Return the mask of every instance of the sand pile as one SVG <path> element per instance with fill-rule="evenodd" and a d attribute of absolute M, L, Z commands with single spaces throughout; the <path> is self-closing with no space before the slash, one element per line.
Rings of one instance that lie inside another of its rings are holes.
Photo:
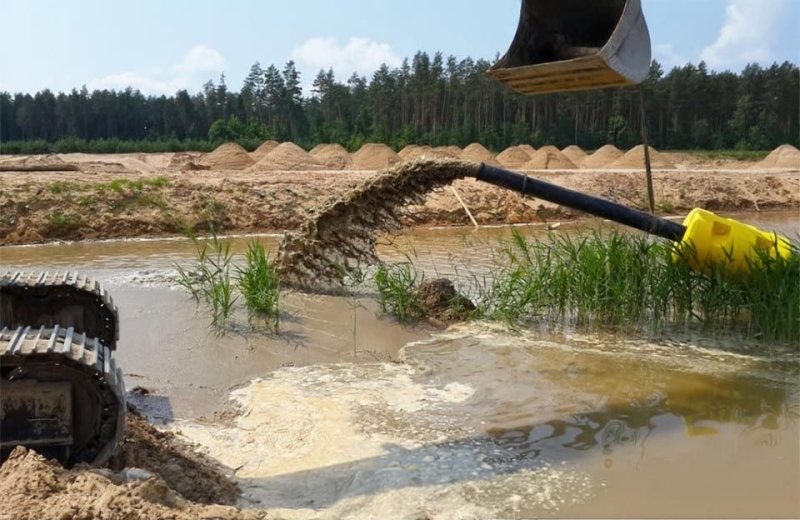
<path fill-rule="evenodd" d="M 401 161 L 400 156 L 387 146 L 383 144 L 369 143 L 362 146 L 353 156 L 353 169 L 358 170 L 380 170 L 391 166 Z"/>
<path fill-rule="evenodd" d="M 463 150 L 460 147 L 452 145 L 444 146 L 435 148 L 436 151 L 452 158 L 459 158 Z"/>
<path fill-rule="evenodd" d="M 322 144 L 317 146 L 309 152 L 311 156 L 324 165 L 326 169 L 333 170 L 347 170 L 352 169 L 353 162 L 350 154 L 344 147 L 338 144 Z"/>
<path fill-rule="evenodd" d="M 605 145 L 584 159 L 581 163 L 581 167 L 587 169 L 602 169 L 606 168 L 619 159 L 625 154 L 614 146 L 609 144 L 610 145 Z"/>
<path fill-rule="evenodd" d="M 168 433 L 159 432 L 140 417 L 129 414 L 124 441 L 110 469 L 94 469 L 84 465 L 67 471 L 54 461 L 48 461 L 33 451 L 17 447 L 0 469 L 0 518 L 27 519 L 58 518 L 101 518 L 105 520 L 127 520 L 137 518 L 167 518 L 181 520 L 200 518 L 238 519 L 245 518 L 257 519 L 264 513 L 248 512 L 219 503 L 232 504 L 238 497 L 237 487 L 191 447 Z"/>
<path fill-rule="evenodd" d="M 265 156 L 249 169 L 249 171 L 293 171 L 316 170 L 324 170 L 325 166 L 313 156 L 295 144 L 290 142 L 286 142 L 279 145 Z"/>
<path fill-rule="evenodd" d="M 531 156 L 538 150 L 532 146 L 528 144 L 522 144 L 517 147 L 524 151 L 530 156 Z"/>
<path fill-rule="evenodd" d="M 261 144 L 257 149 L 253 151 L 250 155 L 256 163 L 260 160 L 280 145 L 277 141 L 270 140 Z"/>
<path fill-rule="evenodd" d="M 639 145 L 630 150 L 623 156 L 607 166 L 608 168 L 619 169 L 639 169 L 643 170 L 645 167 L 644 145 Z M 649 151 L 651 167 L 655 169 L 674 169 L 675 165 L 670 159 L 663 154 L 659 153 L 656 149 L 650 147 Z"/>
<path fill-rule="evenodd" d="M 12 157 L 4 159 L 0 159 L 0 171 L 34 172 L 41 171 L 79 171 L 78 166 L 66 162 L 56 155 L 34 155 L 30 156 Z"/>
<path fill-rule="evenodd" d="M 495 164 L 497 163 L 493 154 L 487 149 L 479 143 L 472 143 L 463 150 L 460 157 L 463 160 L 475 162 L 485 162 Z"/>
<path fill-rule="evenodd" d="M 433 148 L 424 144 L 423 146 L 419 146 L 407 152 L 402 159 L 405 161 L 411 161 L 419 159 L 425 159 L 429 160 L 436 159 L 451 159 L 456 157 L 450 150 L 443 148 Z"/>
<path fill-rule="evenodd" d="M 531 160 L 531 156 L 524 150 L 517 146 L 512 146 L 503 151 L 496 157 L 496 161 L 506 168 L 518 168 Z"/>
<path fill-rule="evenodd" d="M 562 150 L 563 155 L 565 156 L 576 165 L 580 165 L 585 158 L 587 157 L 587 153 L 577 145 L 570 145 Z"/>
<path fill-rule="evenodd" d="M 203 157 L 199 164 L 210 167 L 211 169 L 224 170 L 243 170 L 251 166 L 255 163 L 246 150 L 236 143 L 226 143 L 216 149 Z"/>
<path fill-rule="evenodd" d="M 789 144 L 785 144 L 778 147 L 772 152 L 762 161 L 752 167 L 752 169 L 780 169 L 784 170 L 795 169 L 800 169 L 800 150 Z"/>
<path fill-rule="evenodd" d="M 404 162 L 366 180 L 342 196 L 328 200 L 301 225 L 297 231 L 284 234 L 276 260 L 282 283 L 299 290 L 324 293 L 342 292 L 344 278 L 349 274 L 359 272 L 362 265 L 376 262 L 377 233 L 395 230 L 401 227 L 400 214 L 408 204 L 422 204 L 426 194 L 436 188 L 447 185 L 460 178 L 475 176 L 478 172 L 476 164 L 450 159 L 444 160 Z"/>
<path fill-rule="evenodd" d="M 568 170 L 577 169 L 577 166 L 558 149 L 550 146 L 540 148 L 537 152 L 535 152 L 529 161 L 519 168 L 529 170 Z"/>
<path fill-rule="evenodd" d="M 404 160 L 408 159 L 410 155 L 414 153 L 418 149 L 423 147 L 415 144 L 411 144 L 406 146 L 402 150 L 398 152 L 398 155 Z"/>

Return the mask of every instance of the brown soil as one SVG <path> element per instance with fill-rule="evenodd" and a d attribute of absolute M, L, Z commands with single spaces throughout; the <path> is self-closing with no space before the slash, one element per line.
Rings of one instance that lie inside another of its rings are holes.
<path fill-rule="evenodd" d="M 362 146 L 353 156 L 353 169 L 358 170 L 379 170 L 387 168 L 401 161 L 400 156 L 387 146 L 383 144 L 368 143 Z"/>
<path fill-rule="evenodd" d="M 435 161 L 418 160 L 410 163 L 405 162 L 368 179 L 343 195 L 332 197 L 323 203 L 319 209 L 312 209 L 311 215 L 296 231 L 285 234 L 281 242 L 276 262 L 282 283 L 299 290 L 326 293 L 342 291 L 345 274 L 357 273 L 362 263 L 371 264 L 377 261 L 375 249 L 379 232 L 402 228 L 401 216 L 404 208 L 413 203 L 423 203 L 426 195 L 433 189 L 450 184 L 457 179 L 477 175 L 477 164 L 448 159 Z"/>
<path fill-rule="evenodd" d="M 493 164 L 498 164 L 495 160 L 494 155 L 487 149 L 479 143 L 472 143 L 465 148 L 461 154 L 460 158 L 467 161 L 492 163 Z"/>
<path fill-rule="evenodd" d="M 778 169 L 784 170 L 789 169 L 800 169 L 800 150 L 791 145 L 785 144 L 777 148 L 772 152 L 761 162 L 751 167 L 754 169 L 763 169 L 767 170 Z"/>
<path fill-rule="evenodd" d="M 538 150 L 532 146 L 528 144 L 522 144 L 517 147 L 524 151 L 530 156 L 531 156 Z"/>
<path fill-rule="evenodd" d="M 125 441 L 111 469 L 95 469 L 83 464 L 67 471 L 54 461 L 48 461 L 33 451 L 18 447 L 0 469 L 0 520 L 77 519 L 130 520 L 141 519 L 166 519 L 181 520 L 218 518 L 223 520 L 264 518 L 265 512 L 243 511 L 229 505 L 238 497 L 238 489 L 212 463 L 195 453 L 192 447 L 169 434 L 159 432 L 135 414 L 128 418 Z"/>
<path fill-rule="evenodd" d="M 622 157 L 625 154 L 613 145 L 605 145 L 584 159 L 581 163 L 581 167 L 587 169 L 604 169 Z"/>
<path fill-rule="evenodd" d="M 236 143 L 225 143 L 201 159 L 200 164 L 207 166 L 213 169 L 243 170 L 253 165 L 254 161 L 250 156 L 246 150 Z"/>
<path fill-rule="evenodd" d="M 645 167 L 644 145 L 639 145 L 630 150 L 622 157 L 607 166 L 610 169 L 634 169 L 643 170 Z M 655 149 L 650 147 L 649 151 L 651 167 L 655 169 L 674 169 L 675 165 L 666 155 L 662 154 Z"/>
<path fill-rule="evenodd" d="M 520 169 L 531 170 L 568 170 L 577 169 L 577 166 L 562 153 L 556 147 L 541 147 L 531 158 L 528 162 L 523 165 Z"/>
<path fill-rule="evenodd" d="M 518 146 L 512 146 L 503 151 L 496 157 L 496 161 L 501 165 L 508 168 L 518 168 L 530 161 L 532 156 Z"/>
<path fill-rule="evenodd" d="M 562 152 L 570 161 L 572 161 L 575 165 L 580 166 L 581 162 L 587 157 L 587 153 L 577 145 L 571 145 L 563 149 Z"/>
<path fill-rule="evenodd" d="M 277 146 L 248 170 L 253 172 L 264 171 L 299 171 L 324 170 L 325 166 L 313 156 L 295 144 L 290 142 L 286 142 Z"/>
<path fill-rule="evenodd" d="M 119 156 L 84 156 L 80 172 L 44 173 L 0 172 L 0 245 L 38 243 L 49 241 L 186 235 L 187 229 L 203 233 L 212 223 L 217 231 L 243 233 L 276 232 L 298 229 L 310 211 L 331 196 L 341 196 L 349 189 L 374 176 L 374 172 L 346 171 L 337 172 L 289 171 L 277 176 L 255 171 L 212 170 L 201 171 L 173 168 L 145 172 L 117 171 Z M 800 170 L 777 172 L 748 169 L 753 163 L 743 163 L 743 168 L 733 169 L 729 160 L 721 171 L 714 161 L 684 153 L 688 157 L 680 163 L 697 165 L 677 171 L 655 172 L 656 201 L 679 212 L 698 207 L 718 210 L 793 209 L 800 207 Z M 555 214 L 566 219 L 577 213 L 548 204 L 521 198 L 515 193 L 471 180 L 460 180 L 453 183 L 480 224 L 535 222 Z M 605 198 L 609 192 L 626 194 L 621 202 L 645 209 L 643 176 L 639 174 L 596 174 L 590 171 L 553 172 L 539 170 L 536 177 Z M 470 224 L 461 204 L 448 189 L 429 194 L 425 203 L 410 207 L 415 218 L 408 224 L 443 225 Z M 96 165 L 97 170 L 84 171 L 86 164 Z M 146 184 L 157 178 L 159 183 Z"/>
<path fill-rule="evenodd" d="M 270 140 L 263 143 L 255 150 L 250 154 L 251 157 L 256 163 L 262 159 L 280 145 L 277 141 Z"/>
<path fill-rule="evenodd" d="M 351 156 L 347 150 L 342 146 L 338 144 L 323 144 L 317 146 L 308 153 L 324 165 L 327 170 L 347 170 L 352 169 L 353 161 Z"/>
<path fill-rule="evenodd" d="M 5 172 L 35 172 L 58 171 L 80 171 L 77 165 L 66 162 L 56 155 L 35 155 L 33 156 L 16 156 L 3 159 L 0 159 L 0 171 Z"/>

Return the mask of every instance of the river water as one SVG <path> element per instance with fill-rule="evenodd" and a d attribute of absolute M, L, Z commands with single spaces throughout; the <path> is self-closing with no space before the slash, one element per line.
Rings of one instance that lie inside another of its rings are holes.
<path fill-rule="evenodd" d="M 236 312 L 234 327 L 220 338 L 208 328 L 208 314 L 172 281 L 175 263 L 190 263 L 195 246 L 187 240 L 144 240 L 1 248 L 2 269 L 78 269 L 98 277 L 112 292 L 121 314 L 121 336 L 117 356 L 129 389 L 143 385 L 151 394 L 130 398 L 157 423 L 180 432 L 230 469 L 243 487 L 243 506 L 273 509 L 278 517 L 307 518 L 742 517 L 800 517 L 800 389 L 797 346 L 751 344 L 741 340 L 692 336 L 635 338 L 590 331 L 565 331 L 557 334 L 511 331 L 497 325 L 476 323 L 440 330 L 427 327 L 404 327 L 380 316 L 370 294 L 346 298 L 283 294 L 280 334 L 250 331 L 243 311 Z M 508 236 L 509 228 L 417 230 L 386 241 L 379 252 L 389 261 L 410 257 L 428 273 L 475 281 L 491 277 L 498 238 Z M 794 237 L 800 233 L 800 216 L 796 212 L 736 216 L 741 220 Z M 522 234 L 546 236 L 542 227 L 522 227 Z M 557 232 L 566 234 L 587 224 L 563 224 Z M 250 238 L 235 238 L 233 248 L 241 252 Z M 279 237 L 258 237 L 272 249 Z"/>

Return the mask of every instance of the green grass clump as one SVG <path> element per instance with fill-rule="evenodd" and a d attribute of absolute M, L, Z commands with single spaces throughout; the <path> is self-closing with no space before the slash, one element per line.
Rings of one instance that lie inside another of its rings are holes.
<path fill-rule="evenodd" d="M 196 241 L 197 257 L 193 268 L 188 270 L 179 265 L 175 265 L 178 272 L 177 283 L 189 290 L 198 302 L 203 301 L 211 308 L 212 328 L 219 334 L 223 333 L 238 296 L 234 295 L 234 287 L 231 276 L 231 263 L 233 256 L 230 249 L 230 243 L 221 241 L 214 234 L 210 240 Z"/>
<path fill-rule="evenodd" d="M 74 213 L 66 213 L 56 212 L 50 215 L 46 231 L 48 235 L 55 236 L 61 236 L 77 230 L 84 226 L 85 224 L 83 217 Z"/>
<path fill-rule="evenodd" d="M 234 256 L 229 242 L 220 240 L 214 232 L 209 239 L 200 241 L 195 238 L 196 256 L 193 266 L 187 269 L 176 263 L 177 274 L 176 283 L 190 291 L 198 303 L 203 302 L 208 306 L 211 312 L 211 326 L 217 334 L 223 334 L 229 324 L 237 303 L 242 295 L 252 325 L 262 318 L 276 333 L 279 325 L 279 300 L 280 286 L 277 270 L 262 245 L 256 241 L 250 243 L 246 252 L 244 266 L 233 266 Z"/>
<path fill-rule="evenodd" d="M 793 341 L 800 339 L 800 256 L 794 254 L 787 258 L 771 258 L 767 252 L 760 252 L 747 272 L 731 276 L 721 264 L 713 265 L 704 273 L 693 271 L 685 261 L 673 262 L 673 245 L 644 235 L 615 232 L 601 234 L 597 232 L 581 236 L 553 235 L 550 242 L 538 241 L 528 242 L 515 230 L 511 240 L 504 244 L 501 253 L 504 266 L 498 273 L 493 285 L 484 296 L 481 309 L 484 316 L 518 325 L 540 320 L 637 330 L 662 331 L 675 326 L 699 326 L 708 332 L 738 332 L 768 340 Z"/>
<path fill-rule="evenodd" d="M 405 263 L 390 264 L 380 263 L 373 278 L 377 288 L 379 297 L 378 302 L 382 312 L 394 316 L 401 322 L 410 322 L 424 317 L 424 311 L 418 297 L 417 290 L 422 280 L 410 261 Z"/>
<path fill-rule="evenodd" d="M 248 244 L 246 255 L 246 263 L 244 267 L 237 268 L 237 277 L 238 287 L 244 298 L 250 317 L 251 321 L 262 319 L 274 330 L 278 331 L 279 321 L 279 302 L 280 290 L 277 269 L 270 261 L 269 256 L 265 251 L 264 246 L 255 240 Z"/>

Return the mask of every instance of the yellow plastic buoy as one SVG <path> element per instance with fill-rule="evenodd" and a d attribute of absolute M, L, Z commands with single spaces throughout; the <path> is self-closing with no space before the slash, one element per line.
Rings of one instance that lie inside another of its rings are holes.
<path fill-rule="evenodd" d="M 685 219 L 684 224 L 686 231 L 682 240 L 677 245 L 676 259 L 684 258 L 694 270 L 705 270 L 714 265 L 723 265 L 728 273 L 748 272 L 751 266 L 757 263 L 760 255 L 766 254 L 773 258 L 788 258 L 792 253 L 792 246 L 788 239 L 775 233 L 767 232 L 729 218 L 725 218 L 703 209 L 693 209 Z"/>

